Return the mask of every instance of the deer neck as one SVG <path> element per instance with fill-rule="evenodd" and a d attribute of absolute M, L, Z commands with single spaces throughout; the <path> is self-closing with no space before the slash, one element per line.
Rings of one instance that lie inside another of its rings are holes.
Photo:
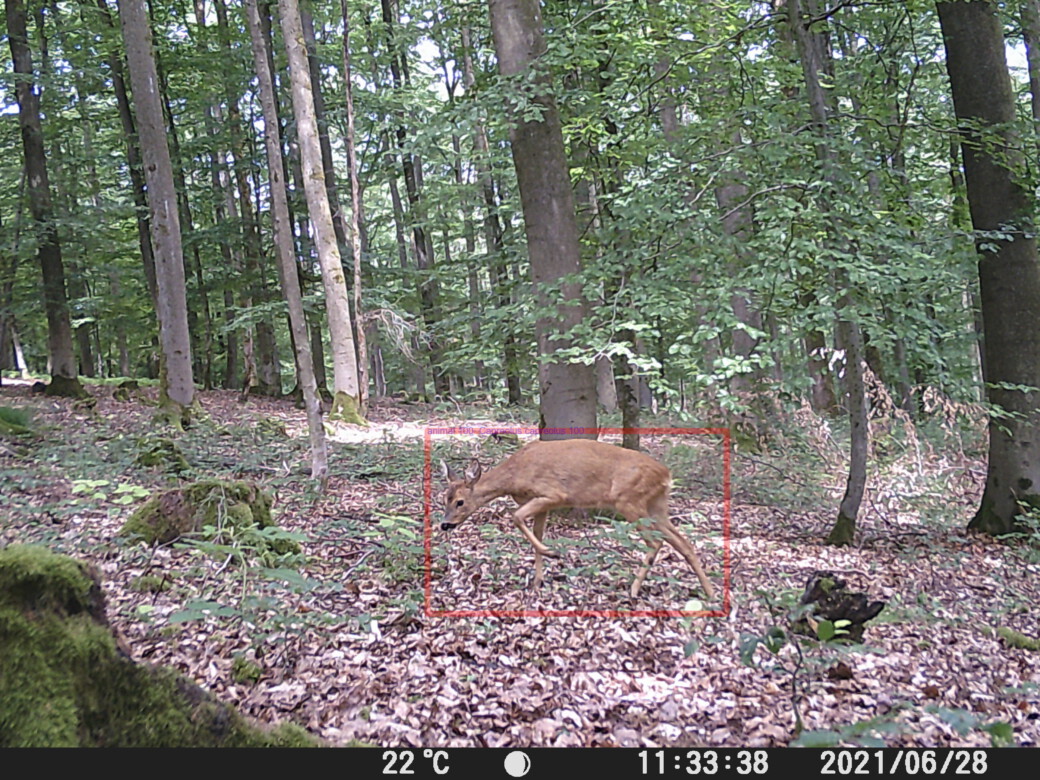
<path fill-rule="evenodd" d="M 496 467 L 486 473 L 478 480 L 473 489 L 473 496 L 482 504 L 512 493 L 506 478 L 506 474 Z"/>

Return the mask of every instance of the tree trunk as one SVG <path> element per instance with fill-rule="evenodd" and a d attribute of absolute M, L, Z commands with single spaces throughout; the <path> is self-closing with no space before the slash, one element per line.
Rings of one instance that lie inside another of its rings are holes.
<path fill-rule="evenodd" d="M 114 47 L 108 54 L 107 60 L 112 76 L 112 81 L 122 130 L 126 143 L 128 167 L 133 193 L 138 239 L 146 283 L 154 307 L 158 310 L 156 274 L 148 212 L 148 205 L 138 137 L 132 109 L 126 88 L 122 55 Z M 96 0 L 102 17 L 114 31 L 115 23 L 106 4 L 106 0 Z"/>
<path fill-rule="evenodd" d="M 362 414 L 367 412 L 369 399 L 368 364 L 368 349 L 362 302 L 362 203 L 356 146 L 350 48 L 350 36 L 349 15 L 346 0 L 341 0 L 341 13 L 344 27 L 342 43 L 347 127 L 346 142 L 351 192 L 352 216 L 351 244 L 354 276 L 353 281 L 355 335 L 356 339 L 359 389 L 360 393 L 359 402 Z"/>
<path fill-rule="evenodd" d="M 243 232 L 246 276 L 248 280 L 245 293 L 241 298 L 242 308 L 249 308 L 256 302 L 264 302 L 270 297 L 264 278 L 264 260 L 248 177 L 247 154 L 242 132 L 243 121 L 238 103 L 238 97 L 229 79 L 226 83 L 225 96 L 227 115 L 226 124 L 231 144 L 231 153 L 234 161 L 233 170 L 238 198 L 238 206 Z M 277 356 L 277 345 L 273 323 L 268 316 L 256 322 L 254 359 L 246 368 L 247 382 L 257 384 L 257 392 L 263 395 L 276 396 L 281 394 L 280 362 Z M 222 48 L 229 58 L 234 56 L 224 0 L 217 0 L 214 4 L 218 35 Z M 251 391 L 248 383 L 243 392 Z M 246 349 L 247 360 L 250 351 Z"/>
<path fill-rule="evenodd" d="M 151 217 L 150 227 L 155 257 L 160 338 L 165 359 L 161 395 L 173 422 L 180 424 L 188 422 L 194 398 L 194 387 L 188 322 L 182 245 L 172 167 L 163 119 L 150 30 L 143 0 L 121 0 L 119 6 L 138 127 Z"/>
<path fill-rule="evenodd" d="M 320 400 L 318 396 L 293 244 L 292 222 L 289 213 L 275 90 L 270 70 L 256 0 L 247 0 L 246 13 L 251 39 L 264 119 L 266 149 L 270 183 L 274 239 L 280 265 L 280 277 L 289 312 L 289 317 L 295 351 L 299 385 L 305 405 L 311 449 L 312 479 L 318 480 L 324 490 L 328 477 L 328 460 Z"/>
<path fill-rule="evenodd" d="M 426 332 L 426 347 L 424 351 L 428 353 L 435 393 L 441 396 L 450 395 L 448 373 L 444 365 L 439 329 L 439 287 L 434 272 L 434 259 L 432 239 L 425 225 L 425 206 L 421 194 L 422 169 L 420 160 L 411 151 L 412 147 L 402 115 L 397 115 L 395 132 L 405 185 L 405 193 L 408 203 L 417 271 L 419 304 Z M 390 53 L 390 66 L 395 89 L 400 90 L 407 86 L 408 76 L 403 57 L 399 54 L 394 28 L 400 21 L 391 0 L 381 0 L 382 15 Z"/>
<path fill-rule="evenodd" d="M 311 85 L 297 0 L 279 0 L 280 17 L 289 64 L 294 111 L 300 148 L 305 192 L 325 289 L 334 368 L 334 403 L 329 416 L 352 422 L 364 423 L 360 408 L 360 393 L 357 360 L 353 337 L 348 294 L 325 185 Z"/>
<path fill-rule="evenodd" d="M 863 346 L 858 324 L 852 318 L 852 299 L 848 292 L 838 298 L 837 306 L 838 330 L 846 356 L 845 371 L 845 385 L 850 427 L 850 461 L 845 494 L 839 508 L 838 518 L 827 540 L 832 544 L 851 544 L 854 538 L 856 522 L 866 483 L 866 463 L 869 446 L 868 408 L 863 377 Z M 833 147 L 831 121 L 833 110 L 832 99 L 823 87 L 821 75 L 833 83 L 833 66 L 827 33 L 810 29 L 811 20 L 819 16 L 815 0 L 808 0 L 803 10 L 802 0 L 787 0 L 788 23 L 795 40 L 805 81 L 808 102 L 816 136 L 816 156 L 823 169 L 825 179 L 831 188 L 837 186 L 835 153 Z M 841 270 L 831 273 L 838 289 L 851 287 Z M 824 193 L 819 200 L 821 209 L 831 212 L 830 194 Z M 836 243 L 842 239 L 832 234 L 828 240 Z M 825 387 L 817 382 L 815 388 Z"/>
<path fill-rule="evenodd" d="M 992 2 L 937 2 L 945 46 L 954 107 L 959 122 L 968 202 L 978 250 L 981 305 L 985 336 L 985 380 L 989 402 L 997 411 L 990 416 L 987 480 L 981 504 L 968 527 L 993 534 L 1010 533 L 1016 526 L 1021 504 L 1040 507 L 1040 431 L 1036 390 L 1040 385 L 1040 267 L 1032 225 L 1033 196 L 1020 183 L 1016 173 L 1023 160 L 1013 130 L 1016 101 L 1008 71 L 1001 22 Z"/>
<path fill-rule="evenodd" d="M 474 141 L 477 175 L 484 205 L 484 234 L 487 257 L 487 268 L 493 299 L 500 308 L 509 306 L 510 300 L 507 283 L 508 276 L 503 257 L 504 245 L 502 227 L 498 215 L 498 205 L 490 163 L 488 142 L 483 122 L 477 119 L 474 130 Z M 515 335 L 510 328 L 503 337 L 502 358 L 507 391 L 507 404 L 521 406 L 523 400 Z M 466 89 L 472 90 L 475 83 L 472 61 L 469 28 L 463 28 L 462 35 L 464 76 Z"/>
<path fill-rule="evenodd" d="M 576 277 L 580 272 L 580 249 L 572 192 L 558 109 L 549 89 L 531 99 L 541 110 L 540 120 L 513 117 L 516 122 L 509 135 L 523 209 L 532 277 L 540 311 L 536 326 L 539 350 L 540 422 L 543 438 L 596 437 L 596 396 L 593 365 L 566 361 L 565 355 L 579 346 L 572 332 L 586 321 L 586 304 L 581 283 L 560 281 L 566 276 Z M 539 60 L 546 51 L 539 0 L 489 0 L 491 24 L 501 74 L 509 83 L 532 69 L 541 70 Z M 534 77 L 544 84 L 549 78 L 548 72 L 540 72 Z M 553 295 L 563 293 L 558 302 Z"/>
<path fill-rule="evenodd" d="M 8 38 L 12 56 L 14 73 L 19 77 L 14 86 L 19 109 L 19 121 L 28 186 L 30 208 L 36 229 L 37 255 L 43 278 L 44 305 L 48 327 L 48 351 L 52 380 L 46 389 L 49 395 L 82 396 L 86 392 L 80 383 L 77 374 L 61 249 L 53 211 L 39 109 L 39 95 L 35 87 L 31 50 L 28 43 L 25 6 L 21 0 L 6 0 Z"/>

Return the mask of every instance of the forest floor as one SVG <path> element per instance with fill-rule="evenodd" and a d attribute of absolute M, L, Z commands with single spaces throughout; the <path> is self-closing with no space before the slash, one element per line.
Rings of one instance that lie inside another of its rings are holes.
<path fill-rule="evenodd" d="M 645 446 L 670 466 L 676 481 L 671 514 L 698 549 L 722 595 L 706 605 L 708 616 L 636 616 L 629 611 L 700 610 L 701 588 L 683 560 L 666 546 L 635 601 L 627 590 L 642 551 L 637 535 L 606 519 L 552 518 L 545 539 L 563 557 L 547 562 L 547 583 L 537 592 L 528 587 L 534 554 L 509 522 L 508 501 L 494 503 L 450 535 L 439 532 L 439 457 L 460 465 L 478 455 L 486 469 L 510 451 L 511 444 L 474 433 L 434 435 L 429 573 L 425 564 L 426 462 L 423 433 L 429 427 L 522 425 L 526 421 L 490 408 L 376 403 L 369 427 L 339 426 L 331 436 L 329 490 L 319 495 L 310 482 L 305 417 L 289 400 L 239 399 L 237 392 L 201 392 L 205 417 L 182 434 L 155 428 L 155 388 L 137 390 L 129 401 L 115 400 L 111 386 L 91 386 L 96 406 L 31 394 L 29 385 L 4 378 L 0 405 L 30 411 L 32 437 L 0 439 L 0 545 L 35 542 L 95 564 L 103 574 L 110 620 L 138 661 L 172 666 L 261 722 L 292 720 L 333 743 L 397 746 L 784 746 L 794 741 L 796 712 L 804 725 L 801 743 L 908 746 L 1040 745 L 1040 653 L 1013 647 L 997 635 L 998 626 L 1040 636 L 1040 554 L 1028 539 L 998 540 L 964 533 L 986 473 L 979 444 L 935 447 L 904 426 L 880 426 L 856 547 L 837 549 L 822 545 L 844 486 L 842 437 L 825 421 L 794 415 L 768 452 L 733 452 L 729 532 L 726 540 L 721 438 L 709 435 L 645 437 Z M 274 493 L 276 522 L 301 538 L 303 554 L 272 561 L 245 536 L 149 548 L 118 538 L 119 529 L 147 492 L 202 477 L 253 480 Z M 820 643 L 787 632 L 789 613 L 815 570 L 831 570 L 887 607 L 868 627 L 863 645 Z M 179 474 L 137 461 L 159 436 L 171 438 L 191 464 Z"/>

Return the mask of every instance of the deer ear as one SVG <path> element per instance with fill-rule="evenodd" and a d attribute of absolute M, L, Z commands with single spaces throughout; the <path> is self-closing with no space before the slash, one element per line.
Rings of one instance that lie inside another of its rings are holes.
<path fill-rule="evenodd" d="M 449 482 L 453 482 L 458 480 L 457 476 L 450 466 L 443 460 L 441 460 L 441 472 L 444 479 Z"/>
<path fill-rule="evenodd" d="M 482 473 L 482 468 L 480 463 L 478 460 L 474 459 L 469 467 L 465 472 L 466 481 L 470 484 L 475 483 L 480 477 Z"/>

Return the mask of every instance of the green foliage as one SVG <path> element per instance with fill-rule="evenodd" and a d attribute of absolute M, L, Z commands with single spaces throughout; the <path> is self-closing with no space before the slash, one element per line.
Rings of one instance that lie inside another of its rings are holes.
<path fill-rule="evenodd" d="M 150 491 L 138 485 L 123 483 L 113 485 L 112 480 L 102 479 L 83 479 L 79 480 L 72 480 L 72 491 L 73 495 L 82 494 L 93 501 L 110 502 L 117 505 L 128 505 L 150 495 Z"/>

